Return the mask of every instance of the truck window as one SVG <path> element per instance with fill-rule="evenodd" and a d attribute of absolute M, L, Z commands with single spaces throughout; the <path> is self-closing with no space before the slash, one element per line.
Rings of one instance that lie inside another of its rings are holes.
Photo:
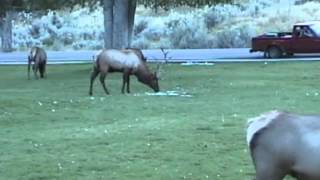
<path fill-rule="evenodd" d="M 305 26 L 305 28 L 304 26 L 302 32 L 303 32 L 302 36 L 305 37 L 314 37 L 314 33 L 312 31 L 309 27 Z"/>
<path fill-rule="evenodd" d="M 314 31 L 308 26 L 296 26 L 294 29 L 294 33 L 296 37 L 302 38 L 311 37 L 315 37 L 316 35 Z M 320 34 L 320 26 L 319 28 L 319 36 Z"/>
<path fill-rule="evenodd" d="M 302 37 L 303 36 L 302 27 L 298 26 L 294 28 L 294 35 L 297 37 Z"/>
<path fill-rule="evenodd" d="M 317 37 L 320 37 L 320 24 L 312 24 L 314 25 L 310 25 L 310 29 L 315 33 Z"/>

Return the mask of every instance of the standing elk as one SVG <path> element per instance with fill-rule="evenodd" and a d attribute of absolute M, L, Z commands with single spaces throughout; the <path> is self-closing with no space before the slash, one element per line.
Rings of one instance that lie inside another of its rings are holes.
<path fill-rule="evenodd" d="M 106 94 L 110 94 L 105 84 L 105 78 L 108 73 L 117 72 L 122 72 L 123 76 L 122 93 L 125 93 L 125 85 L 127 85 L 127 93 L 130 93 L 130 75 L 134 75 L 137 77 L 138 81 L 152 88 L 155 92 L 159 92 L 159 89 L 157 73 L 151 73 L 146 63 L 146 60 L 141 51 L 137 49 L 126 49 L 122 50 L 108 49 L 99 53 L 94 64 L 93 70 L 91 74 L 90 83 L 89 95 L 92 95 L 92 90 L 94 81 L 96 77 L 100 74 L 100 81 L 104 90 Z"/>
<path fill-rule="evenodd" d="M 292 113 L 277 111 L 271 111 L 254 118 L 248 120 L 247 141 L 256 172 L 256 180 L 283 180 L 286 175 L 290 175 L 298 180 L 320 180 L 320 116 L 316 115 L 301 115 Z"/>
<path fill-rule="evenodd" d="M 35 78 L 38 79 L 38 74 L 37 76 L 38 69 L 40 73 L 40 77 L 43 78 L 46 76 L 46 71 L 47 55 L 44 49 L 37 47 L 33 47 L 33 49 L 32 47 L 28 56 L 28 79 L 30 79 L 30 67 L 33 61 L 33 63 L 32 67 L 34 74 Z"/>

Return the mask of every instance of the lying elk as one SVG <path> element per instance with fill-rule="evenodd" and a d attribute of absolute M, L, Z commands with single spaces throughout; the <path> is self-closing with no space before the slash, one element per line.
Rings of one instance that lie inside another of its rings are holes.
<path fill-rule="evenodd" d="M 100 72 L 100 81 L 106 94 L 110 94 L 105 84 L 105 78 L 108 73 L 117 72 L 122 72 L 123 76 L 122 93 L 124 93 L 125 89 L 125 85 L 127 85 L 127 93 L 130 93 L 130 75 L 135 75 L 140 82 L 152 88 L 155 92 L 159 92 L 159 89 L 157 73 L 151 73 L 147 65 L 144 57 L 141 51 L 140 52 L 134 49 L 116 50 L 110 49 L 104 50 L 97 56 L 91 75 L 90 84 L 89 95 L 92 95 L 93 82 Z"/>
<path fill-rule="evenodd" d="M 42 77 L 43 79 L 46 73 L 46 69 L 47 57 L 45 50 L 41 48 L 37 47 L 33 47 L 32 49 L 31 47 L 30 53 L 28 56 L 28 79 L 30 79 L 30 67 L 33 61 L 33 63 L 32 67 L 34 74 L 35 78 L 38 79 L 38 77 L 37 73 L 39 69 L 41 79 Z"/>
<path fill-rule="evenodd" d="M 247 142 L 249 146 L 252 158 L 256 171 L 256 180 L 282 180 L 286 175 L 290 175 L 298 180 L 320 180 L 320 116 L 312 115 L 300 115 L 286 112 L 276 111 L 270 111 L 255 118 L 249 119 L 247 131 Z"/>

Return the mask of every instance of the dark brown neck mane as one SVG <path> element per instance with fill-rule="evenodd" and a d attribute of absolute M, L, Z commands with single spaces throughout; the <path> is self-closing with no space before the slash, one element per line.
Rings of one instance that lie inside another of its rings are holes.
<path fill-rule="evenodd" d="M 150 83 L 152 78 L 152 74 L 148 68 L 145 64 L 144 62 L 144 65 L 138 68 L 137 72 L 135 74 L 138 80 L 139 81 L 145 84 L 149 84 Z"/>

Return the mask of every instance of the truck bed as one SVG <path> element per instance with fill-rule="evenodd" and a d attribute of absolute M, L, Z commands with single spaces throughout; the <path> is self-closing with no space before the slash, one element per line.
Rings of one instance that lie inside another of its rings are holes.
<path fill-rule="evenodd" d="M 280 37 L 287 38 L 291 38 L 292 36 L 292 32 L 269 32 L 264 34 L 258 37 L 261 38 L 282 38 Z"/>

